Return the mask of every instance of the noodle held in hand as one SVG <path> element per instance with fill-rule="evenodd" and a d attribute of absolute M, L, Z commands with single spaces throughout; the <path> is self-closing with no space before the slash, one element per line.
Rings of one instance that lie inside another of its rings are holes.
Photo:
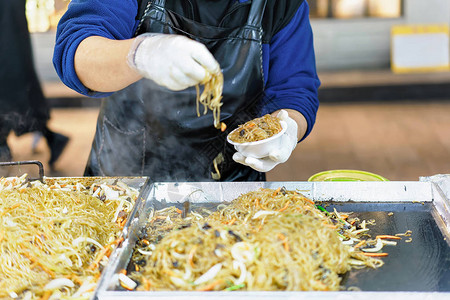
<path fill-rule="evenodd" d="M 220 109 L 223 103 L 221 102 L 223 89 L 223 75 L 221 71 L 218 72 L 214 74 L 210 74 L 204 79 L 202 83 L 204 86 L 202 93 L 200 93 L 200 88 L 198 85 L 196 86 L 197 96 L 196 103 L 197 101 L 197 115 L 200 116 L 199 104 L 202 104 L 204 107 L 204 114 L 206 114 L 209 108 L 213 113 L 214 122 L 214 126 L 218 129 L 222 129 L 223 132 L 225 124 L 220 122 Z"/>

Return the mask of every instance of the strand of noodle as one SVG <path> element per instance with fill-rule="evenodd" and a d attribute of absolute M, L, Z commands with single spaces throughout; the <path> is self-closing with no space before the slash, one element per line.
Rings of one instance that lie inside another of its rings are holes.
<path fill-rule="evenodd" d="M 197 115 L 200 116 L 199 107 L 199 102 L 204 106 L 204 110 L 203 114 L 206 114 L 209 108 L 213 113 L 214 123 L 215 128 L 220 128 L 220 108 L 222 105 L 221 101 L 222 97 L 223 87 L 223 76 L 222 72 L 219 72 L 215 74 L 210 74 L 204 82 L 201 82 L 205 85 L 201 94 L 200 93 L 200 89 L 198 85 L 196 87 L 197 98 L 196 101 L 197 111 Z"/>

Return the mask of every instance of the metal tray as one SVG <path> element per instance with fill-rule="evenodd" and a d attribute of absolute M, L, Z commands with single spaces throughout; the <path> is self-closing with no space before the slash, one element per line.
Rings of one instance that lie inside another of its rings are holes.
<path fill-rule="evenodd" d="M 254 299 L 258 298 L 283 299 L 291 298 L 310 299 L 326 299 L 340 297 L 355 299 L 362 298 L 382 299 L 404 297 L 411 299 L 450 299 L 450 227 L 448 221 L 450 217 L 449 201 L 438 185 L 430 181 L 420 182 L 255 182 L 223 183 L 155 183 L 145 189 L 148 196 L 142 195 L 145 200 L 137 202 L 132 220 L 126 230 L 126 239 L 120 248 L 116 249 L 103 273 L 94 297 L 100 299 L 120 299 L 129 297 L 167 299 L 198 299 L 216 297 L 223 299 Z M 170 292 L 147 292 L 125 291 L 119 287 L 117 277 L 120 270 L 127 267 L 140 229 L 144 226 L 149 212 L 154 207 L 160 208 L 171 205 L 181 206 L 188 199 L 191 203 L 191 207 L 202 206 L 213 207 L 222 202 L 229 202 L 242 194 L 262 187 L 275 189 L 282 186 L 289 190 L 297 190 L 315 201 L 326 202 L 328 209 L 335 207 L 339 211 L 351 211 L 365 219 L 375 219 L 377 226 L 370 227 L 373 234 L 391 234 L 412 231 L 412 243 L 401 242 L 395 247 L 389 247 L 389 256 L 383 259 L 385 263 L 381 268 L 374 270 L 370 269 L 352 270 L 344 277 L 342 282 L 345 287 L 358 287 L 362 291 L 354 292 L 347 291 L 333 292 L 193 292 L 182 291 Z"/>

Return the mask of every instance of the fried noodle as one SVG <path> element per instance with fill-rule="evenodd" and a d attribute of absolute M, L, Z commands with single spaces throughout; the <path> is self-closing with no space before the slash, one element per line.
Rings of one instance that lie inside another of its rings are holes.
<path fill-rule="evenodd" d="M 253 119 L 241 125 L 231 133 L 229 137 L 231 141 L 239 143 L 252 142 L 263 140 L 268 138 L 278 133 L 282 130 L 282 127 L 279 119 L 268 114 L 267 114 L 262 117 Z"/>
<path fill-rule="evenodd" d="M 27 182 L 24 176 L 20 178 L 0 178 L 0 297 L 4 298 L 16 294 L 23 298 L 34 299 L 51 295 L 58 298 L 73 296 L 87 298 L 92 293 L 99 278 L 101 269 L 107 261 L 108 256 L 115 247 L 128 212 L 130 211 L 137 196 L 137 191 L 120 184 L 115 185 L 95 184 L 90 187 L 60 183 L 49 185 L 37 181 Z"/>
<path fill-rule="evenodd" d="M 139 251 L 142 243 L 138 244 L 131 262 L 139 272 L 130 273 L 129 277 L 139 283 L 137 290 L 186 290 L 190 291 L 225 290 L 252 290 L 256 291 L 297 290 L 340 290 L 341 275 L 356 267 L 380 267 L 383 263 L 381 259 L 363 255 L 361 250 L 344 243 L 343 240 L 359 241 L 357 234 L 353 234 L 340 216 L 319 210 L 314 202 L 298 192 L 280 188 L 276 190 L 270 189 L 262 189 L 244 194 L 227 205 L 208 215 L 203 215 L 193 212 L 187 218 L 183 218 L 172 209 L 170 215 L 165 212 L 157 211 L 152 214 L 146 229 L 146 252 Z"/>
<path fill-rule="evenodd" d="M 223 103 L 221 102 L 223 89 L 223 75 L 220 71 L 214 74 L 209 74 L 202 83 L 204 86 L 203 90 L 200 94 L 200 89 L 199 85 L 196 85 L 197 96 L 196 100 L 197 106 L 197 115 L 200 116 L 200 109 L 199 107 L 201 103 L 204 108 L 203 114 L 207 113 L 208 109 L 212 111 L 214 120 L 214 125 L 217 129 L 221 129 L 220 116 L 220 109 Z"/>

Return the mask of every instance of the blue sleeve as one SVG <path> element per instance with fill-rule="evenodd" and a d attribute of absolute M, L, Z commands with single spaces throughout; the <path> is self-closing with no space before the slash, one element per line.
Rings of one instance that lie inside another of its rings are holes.
<path fill-rule="evenodd" d="M 62 81 L 69 87 L 82 94 L 92 97 L 103 97 L 112 93 L 103 93 L 91 91 L 80 82 L 74 68 L 74 56 L 77 48 L 81 41 L 90 36 L 99 36 L 114 39 L 127 39 L 133 36 L 137 23 L 135 19 L 138 9 L 136 0 L 110 0 L 106 1 L 98 0 L 72 0 L 69 5 L 68 9 L 59 22 L 57 29 L 55 45 L 53 57 L 53 64 L 57 73 Z"/>
<path fill-rule="evenodd" d="M 313 35 L 309 20 L 309 8 L 307 2 L 303 1 L 290 23 L 273 36 L 269 44 L 263 44 L 263 68 L 265 80 L 265 93 L 262 110 L 263 115 L 281 109 L 291 109 L 299 111 L 306 119 L 308 126 L 307 130 L 302 140 L 308 136 L 314 125 L 319 104 L 318 97 L 318 89 L 320 85 L 320 81 L 317 75 L 313 42 Z"/>

